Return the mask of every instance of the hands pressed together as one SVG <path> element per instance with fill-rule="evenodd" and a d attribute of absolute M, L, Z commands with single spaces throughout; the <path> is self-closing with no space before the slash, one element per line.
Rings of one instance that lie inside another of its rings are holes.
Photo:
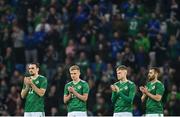
<path fill-rule="evenodd" d="M 28 88 L 33 84 L 32 79 L 25 77 L 24 79 L 24 83 L 26 86 L 26 88 Z"/>
<path fill-rule="evenodd" d="M 140 90 L 143 94 L 147 94 L 148 92 L 147 88 L 143 86 L 140 86 L 139 90 L 140 88 Z"/>
<path fill-rule="evenodd" d="M 69 88 L 68 86 L 68 90 L 70 93 L 74 93 L 75 91 L 75 89 L 74 88 L 70 86 Z"/>
<path fill-rule="evenodd" d="M 112 85 L 110 86 L 112 91 L 115 92 L 119 92 L 120 90 L 116 85 Z"/>

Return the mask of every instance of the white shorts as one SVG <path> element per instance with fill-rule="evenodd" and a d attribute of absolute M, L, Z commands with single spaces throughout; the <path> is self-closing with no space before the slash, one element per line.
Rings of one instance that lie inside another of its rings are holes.
<path fill-rule="evenodd" d="M 114 113 L 113 116 L 114 117 L 133 117 L 132 113 L 130 112 L 116 112 L 118 113 Z"/>
<path fill-rule="evenodd" d="M 164 117 L 164 115 L 162 114 L 146 114 L 145 117 Z"/>
<path fill-rule="evenodd" d="M 87 112 L 75 111 L 71 112 L 68 112 L 68 113 L 67 117 L 87 117 Z"/>
<path fill-rule="evenodd" d="M 24 115 L 24 117 L 45 117 L 45 113 L 43 112 L 25 112 Z"/>

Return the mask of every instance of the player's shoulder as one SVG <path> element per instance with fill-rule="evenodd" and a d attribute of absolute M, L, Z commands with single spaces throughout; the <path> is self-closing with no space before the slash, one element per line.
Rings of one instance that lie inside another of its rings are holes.
<path fill-rule="evenodd" d="M 155 83 L 158 85 L 165 85 L 160 81 L 159 80 Z"/>
<path fill-rule="evenodd" d="M 136 84 L 132 81 L 128 80 L 128 82 L 130 85 L 134 85 Z"/>
<path fill-rule="evenodd" d="M 80 80 L 81 83 L 84 84 L 89 84 L 84 80 Z"/>
<path fill-rule="evenodd" d="M 46 76 L 40 75 L 38 77 L 43 80 L 46 80 L 48 78 L 44 77 Z"/>
<path fill-rule="evenodd" d="M 118 81 L 113 84 L 116 85 L 120 83 L 119 81 Z"/>
<path fill-rule="evenodd" d="M 66 85 L 70 85 L 74 82 L 73 81 L 69 81 L 71 82 L 66 83 Z"/>
<path fill-rule="evenodd" d="M 71 86 L 73 82 L 71 80 L 69 83 L 68 81 L 65 85 L 65 87 L 67 87 Z"/>

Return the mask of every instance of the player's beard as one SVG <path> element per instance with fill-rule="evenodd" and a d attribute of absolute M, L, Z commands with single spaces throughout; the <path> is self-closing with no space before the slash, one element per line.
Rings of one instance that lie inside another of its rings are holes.
<path fill-rule="evenodd" d="M 32 72 L 30 72 L 30 76 L 34 76 L 36 75 Z"/>
<path fill-rule="evenodd" d="M 151 75 L 153 76 L 148 76 L 148 80 L 151 81 L 155 79 L 155 75 Z"/>

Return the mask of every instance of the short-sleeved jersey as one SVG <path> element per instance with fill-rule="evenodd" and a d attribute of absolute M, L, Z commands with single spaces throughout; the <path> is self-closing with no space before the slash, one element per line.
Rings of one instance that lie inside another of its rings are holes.
<path fill-rule="evenodd" d="M 30 88 L 26 97 L 25 108 L 25 112 L 44 112 L 44 96 L 40 97 L 42 96 L 40 96 L 34 91 Z M 47 78 L 43 76 L 39 75 L 36 79 L 33 80 L 33 83 L 39 88 L 41 88 L 46 89 L 47 87 Z M 25 83 L 23 86 L 23 90 L 25 87 Z"/>
<path fill-rule="evenodd" d="M 111 98 L 114 105 L 114 110 L 115 114 L 117 112 L 132 112 L 133 106 L 133 100 L 135 95 L 136 89 L 136 87 L 134 83 L 128 80 L 127 82 L 115 82 L 117 83 L 113 84 L 119 88 L 119 92 L 112 92 L 112 96 Z"/>
<path fill-rule="evenodd" d="M 89 87 L 87 82 L 82 80 L 81 80 L 76 84 L 74 84 L 73 81 L 70 82 L 65 85 L 64 91 L 64 95 L 68 95 L 70 92 L 68 91 L 68 87 L 73 87 L 75 90 L 76 91 L 80 94 L 82 95 L 84 94 L 88 94 L 89 92 Z M 85 111 L 87 110 L 86 106 L 86 102 L 83 101 L 76 97 L 75 95 L 71 94 L 72 97 L 71 98 L 67 103 L 68 112 L 77 111 Z"/>
<path fill-rule="evenodd" d="M 149 97 L 147 98 L 146 107 L 146 114 L 157 114 L 155 113 L 159 114 L 162 114 L 163 112 L 163 108 L 162 101 L 156 101 Z M 158 81 L 154 83 L 148 82 L 146 86 L 149 92 L 154 95 L 158 94 L 162 96 L 163 96 L 165 89 L 164 90 L 164 85 L 159 81 Z"/>

